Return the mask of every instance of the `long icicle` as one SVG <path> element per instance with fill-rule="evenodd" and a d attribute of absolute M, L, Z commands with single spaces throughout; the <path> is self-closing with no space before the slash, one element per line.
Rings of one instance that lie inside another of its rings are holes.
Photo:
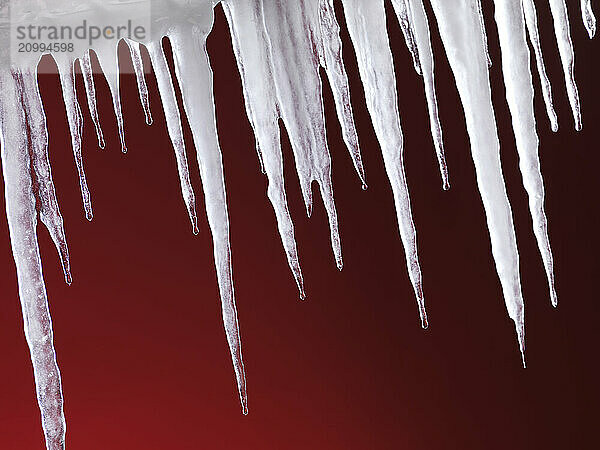
<path fill-rule="evenodd" d="M 21 73 L 21 79 L 23 91 L 23 99 L 27 122 L 30 130 L 31 152 L 30 152 L 32 172 L 34 179 L 34 188 L 39 210 L 39 218 L 47 229 L 59 253 L 66 283 L 71 285 L 72 279 L 70 268 L 69 253 L 64 230 L 63 219 L 57 200 L 48 153 L 48 135 L 46 121 L 37 81 L 37 70 L 25 69 Z"/>
<path fill-rule="evenodd" d="M 97 106 L 96 94 L 90 52 L 88 49 L 80 60 L 80 65 L 82 72 L 88 105 L 89 111 L 97 133 L 98 144 L 101 149 L 105 149 L 105 143 L 102 129 L 100 123 Z"/>
<path fill-rule="evenodd" d="M 403 162 L 403 140 L 398 107 L 395 75 L 389 41 L 385 25 L 385 13 L 383 0 L 364 1 L 360 0 L 343 0 L 347 26 L 356 51 L 360 74 L 364 86 L 367 105 L 375 131 L 381 146 L 386 171 L 393 191 L 400 234 L 403 242 L 409 274 L 417 300 L 422 325 L 425 329 L 428 324 L 422 285 L 422 279 L 417 250 L 416 232 L 413 221 Z"/>
<path fill-rule="evenodd" d="M 551 84 L 547 75 L 542 52 L 541 44 L 538 27 L 537 14 L 533 0 L 522 0 L 528 34 L 536 57 L 537 68 L 541 84 L 543 96 L 546 108 L 547 115 L 550 121 L 552 132 L 558 132 L 558 119 L 553 104 Z"/>
<path fill-rule="evenodd" d="M 477 182 L 485 210 L 497 272 L 503 289 L 505 302 L 509 316 L 514 321 L 523 362 L 525 366 L 524 304 L 521 291 L 518 253 L 511 208 L 507 195 L 500 160 L 500 149 L 494 111 L 491 98 L 491 89 L 483 39 L 476 38 L 481 31 L 477 9 L 476 0 L 432 0 L 432 5 L 449 62 L 453 72 L 464 109 L 467 127 L 471 142 L 471 150 L 477 176 Z M 470 35 L 473 39 L 463 39 Z"/>
<path fill-rule="evenodd" d="M 392 0 L 399 21 L 402 23 L 402 8 L 410 8 L 411 28 L 413 31 L 415 45 L 419 55 L 420 67 L 424 83 L 430 121 L 431 132 L 438 160 L 444 191 L 449 189 L 448 171 L 445 156 L 441 124 L 439 118 L 438 107 L 435 88 L 434 69 L 434 61 L 428 22 L 424 6 L 422 0 Z"/>
<path fill-rule="evenodd" d="M 153 121 L 151 113 L 147 86 L 144 73 L 143 62 L 140 45 L 138 42 L 126 39 L 126 42 L 129 48 L 137 83 L 140 100 L 145 116 L 146 124 L 151 125 Z"/>
<path fill-rule="evenodd" d="M 590 39 L 594 38 L 596 31 L 596 19 L 592 9 L 591 0 L 581 0 L 581 7 L 584 24 L 588 32 Z"/>
<path fill-rule="evenodd" d="M 72 147 L 79 179 L 85 213 L 87 220 L 91 221 L 93 216 L 91 200 L 84 170 L 82 151 L 82 131 L 83 121 L 80 108 L 75 90 L 74 75 L 74 59 L 61 54 L 54 55 L 58 69 L 61 82 L 63 96 L 71 135 Z"/>
<path fill-rule="evenodd" d="M 60 372 L 57 364 L 53 341 L 52 321 L 50 316 L 37 239 L 36 225 L 37 221 L 27 137 L 31 131 L 27 129 L 22 102 L 22 94 L 19 93 L 14 79 L 8 70 L 1 70 L 0 75 L 0 141 L 7 215 L 11 244 L 16 267 L 26 340 L 29 346 L 46 445 L 47 450 L 64 450 L 66 425 L 63 410 L 63 401 Z"/>
<path fill-rule="evenodd" d="M 262 17 L 262 8 L 259 2 L 252 0 L 227 0 L 222 2 L 231 33 L 234 52 L 241 77 L 247 114 L 255 134 L 263 169 L 268 179 L 267 194 L 275 213 L 279 232 L 289 265 L 298 287 L 301 299 L 305 299 L 305 291 L 295 238 L 294 226 L 288 208 L 284 182 L 283 163 L 278 122 L 277 102 Z"/>
<path fill-rule="evenodd" d="M 410 3 L 406 0 L 392 0 L 393 5 L 403 34 L 406 45 L 411 55 L 413 61 L 413 65 L 417 74 L 421 75 L 422 71 L 420 59 L 420 53 L 417 46 L 413 24 L 414 22 L 411 16 Z"/>
<path fill-rule="evenodd" d="M 580 131 L 582 127 L 580 104 L 579 96 L 574 73 L 574 53 L 571 36 L 567 8 L 564 0 L 549 0 L 551 12 L 553 17 L 555 33 L 564 74 L 568 96 L 571 106 L 576 130 Z"/>
<path fill-rule="evenodd" d="M 547 220 L 544 208 L 544 186 L 538 154 L 539 140 L 536 130 L 534 110 L 534 94 L 532 77 L 530 67 L 530 54 L 527 44 L 523 10 L 521 2 L 510 0 L 495 0 L 496 10 L 495 14 L 502 56 L 502 66 L 506 89 L 506 96 L 511 114 L 523 181 L 528 196 L 534 231 L 547 275 L 552 306 L 557 306 L 557 297 L 554 284 L 553 257 L 547 230 Z"/>
<path fill-rule="evenodd" d="M 185 146 L 180 114 L 169 68 L 164 53 L 161 41 L 149 43 L 147 46 L 154 71 L 163 107 L 168 131 L 173 147 L 176 159 L 182 194 L 191 221 L 193 233 L 198 234 L 198 222 L 195 204 L 195 195 L 191 184 Z"/>
<path fill-rule="evenodd" d="M 189 25 L 170 31 L 169 37 L 172 45 L 177 77 L 182 95 L 184 107 L 193 135 L 204 193 L 207 217 L 213 238 L 215 263 L 221 299 L 223 319 L 237 381 L 242 410 L 245 415 L 248 411 L 245 374 L 234 292 L 229 234 L 229 224 L 221 150 L 218 142 L 213 91 L 213 76 L 206 50 L 206 38 L 212 26 L 213 11 L 212 4 L 207 4 L 205 20 L 211 19 L 205 28 L 199 25 Z"/>

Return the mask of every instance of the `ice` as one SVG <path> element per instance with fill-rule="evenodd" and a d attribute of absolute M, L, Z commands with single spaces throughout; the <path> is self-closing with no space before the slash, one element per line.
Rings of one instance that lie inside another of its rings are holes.
<path fill-rule="evenodd" d="M 413 64 L 416 72 L 420 75 L 422 75 L 419 51 L 415 39 L 415 32 L 413 26 L 414 20 L 412 16 L 411 6 L 408 0 L 392 0 L 393 5 L 399 22 L 404 36 L 405 41 L 413 60 Z"/>
<path fill-rule="evenodd" d="M 490 86 L 485 46 L 481 34 L 481 26 L 476 0 L 460 1 L 432 0 L 433 9 L 437 19 L 438 27 L 463 105 L 467 127 L 471 142 L 471 150 L 477 176 L 477 181 L 486 214 L 496 268 L 500 279 L 509 316 L 514 321 L 524 364 L 525 339 L 524 334 L 524 305 L 521 290 L 519 268 L 519 259 L 511 209 L 506 192 L 500 161 L 499 144 Z M 469 35 L 472 39 L 463 39 Z"/>
<path fill-rule="evenodd" d="M 35 207 L 36 203 L 31 176 L 31 163 L 28 150 L 28 134 L 37 130 L 29 130 L 26 123 L 22 100 L 22 89 L 17 88 L 17 81 L 9 71 L 3 69 L 0 73 L 0 132 L 1 150 L 7 217 L 14 260 L 16 265 L 25 334 L 30 350 L 34 373 L 38 403 L 40 408 L 47 450 L 60 450 L 65 448 L 65 434 L 66 426 L 63 411 L 63 402 L 60 373 L 57 364 L 53 341 L 53 334 L 36 233 L 37 216 Z"/>
<path fill-rule="evenodd" d="M 549 0 L 552 15 L 554 23 L 554 28 L 565 79 L 568 95 L 572 110 L 576 131 L 582 130 L 582 125 L 579 96 L 574 73 L 574 54 L 570 30 L 567 8 L 564 0 Z"/>
<path fill-rule="evenodd" d="M 530 54 L 527 45 L 523 9 L 521 3 L 510 0 L 495 0 L 496 9 L 495 16 L 502 55 L 502 66 L 506 89 L 506 97 L 510 109 L 523 180 L 528 196 L 534 231 L 547 275 L 552 305 L 557 306 L 557 298 L 554 283 L 553 258 L 547 230 L 547 221 L 544 209 L 544 187 L 538 155 L 539 140 L 537 135 L 533 101 L 534 95 L 530 65 Z"/>
<path fill-rule="evenodd" d="M 412 217 L 410 201 L 403 163 L 403 139 L 398 108 L 396 85 L 393 63 L 386 27 L 385 13 L 383 0 L 362 1 L 358 0 L 343 0 L 343 4 L 349 33 L 355 48 L 360 74 L 364 87 L 367 105 L 382 152 L 386 171 L 392 187 L 401 238 L 404 246 L 409 274 L 417 300 L 423 328 L 428 326 L 423 293 L 421 272 L 417 251 L 416 233 Z"/>
<path fill-rule="evenodd" d="M 156 78 L 167 125 L 167 129 L 172 143 L 176 158 L 182 193 L 192 225 L 193 234 L 198 234 L 197 216 L 195 206 L 195 195 L 191 184 L 182 128 L 181 123 L 181 119 L 179 110 L 169 68 L 162 47 L 162 41 L 148 43 L 148 50 Z"/>
<path fill-rule="evenodd" d="M 90 53 L 88 49 L 80 60 L 80 66 L 82 71 L 88 104 L 89 111 L 96 130 L 99 147 L 103 149 L 105 147 L 105 143 L 102 130 L 99 119 L 97 108 L 96 94 L 91 59 Z"/>
<path fill-rule="evenodd" d="M 591 3 L 591 0 L 581 0 L 581 5 L 582 15 L 584 23 L 589 35 L 590 39 L 594 38 L 596 31 L 596 19 L 594 15 Z"/>
<path fill-rule="evenodd" d="M 130 54 L 132 61 L 137 82 L 140 99 L 145 116 L 146 124 L 151 125 L 153 121 L 150 108 L 147 85 L 145 79 L 143 64 L 140 45 L 139 43 L 130 39 L 125 39 L 126 42 L 130 50 Z"/>
<path fill-rule="evenodd" d="M 548 117 L 550 121 L 552 131 L 558 131 L 558 119 L 553 105 L 551 84 L 547 75 L 544 61 L 542 51 L 538 28 L 537 18 L 537 14 L 533 0 L 523 0 L 523 6 L 527 29 L 530 41 L 535 53 L 538 72 L 542 88 L 542 91 Z"/>

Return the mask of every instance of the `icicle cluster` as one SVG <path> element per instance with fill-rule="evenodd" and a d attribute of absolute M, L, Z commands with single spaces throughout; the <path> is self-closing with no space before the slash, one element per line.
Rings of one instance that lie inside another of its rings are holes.
<path fill-rule="evenodd" d="M 333 255 L 340 271 L 343 265 L 326 133 L 319 68 L 323 67 L 331 85 L 343 137 L 363 187 L 367 188 L 354 120 L 337 19 L 333 0 L 231 0 L 161 1 L 139 0 L 133 12 L 152 8 L 152 36 L 142 43 L 127 39 L 146 122 L 152 124 L 140 44 L 146 45 L 154 71 L 178 167 L 182 193 L 194 233 L 198 232 L 194 192 L 191 186 L 179 110 L 162 43 L 163 36 L 171 41 L 175 66 L 175 78 L 182 93 L 184 110 L 191 126 L 212 237 L 225 328 L 233 362 L 243 413 L 247 413 L 246 385 L 233 286 L 228 214 L 221 152 L 216 127 L 211 70 L 205 41 L 213 26 L 214 7 L 221 2 L 227 18 L 241 78 L 247 113 L 254 131 L 261 168 L 268 180 L 267 194 L 275 213 L 282 244 L 302 299 L 305 295 L 303 278 L 284 186 L 283 163 L 278 122 L 281 118 L 289 134 L 307 215 L 312 212 L 312 183 L 316 181 L 328 215 Z M 47 227 L 60 255 L 67 284 L 71 282 L 69 254 L 49 162 L 46 119 L 37 84 L 37 59 L 30 58 L 0 66 L 0 132 L 8 223 L 16 266 L 27 341 L 30 347 L 47 449 L 64 449 L 65 428 L 60 377 L 53 346 L 51 324 L 36 234 L 37 218 Z M 514 322 L 525 365 L 524 309 L 519 272 L 519 259 L 513 221 L 500 163 L 499 143 L 488 72 L 491 62 L 487 48 L 486 23 L 479 0 L 429 0 L 462 103 L 479 187 L 488 225 L 493 255 L 509 315 Z M 403 139 L 392 53 L 387 32 L 384 0 L 340 0 L 357 60 L 367 105 L 380 146 L 395 202 L 399 230 L 423 327 L 428 327 L 415 232 L 403 162 Z M 496 25 L 501 46 L 502 68 L 524 184 L 528 195 L 534 231 L 547 275 L 551 302 L 557 306 L 551 251 L 544 208 L 544 189 L 539 160 L 528 39 L 534 52 L 551 130 L 558 130 L 550 83 L 545 71 L 534 0 L 494 0 Z M 80 63 L 88 102 L 101 149 L 105 144 L 97 108 L 90 50 L 94 51 L 110 87 L 123 152 L 127 151 L 119 91 L 119 66 L 115 44 L 106 41 L 81 55 L 53 54 L 58 68 L 86 219 L 93 219 L 91 196 L 86 181 L 82 151 L 83 119 L 75 90 L 74 67 Z M 423 0 L 391 0 L 417 73 L 422 75 L 433 140 L 444 189 L 450 188 L 437 102 L 429 21 Z M 549 0 L 560 57 L 577 131 L 582 125 L 578 93 L 574 75 L 574 55 L 565 0 Z M 58 15 L 72 9 L 69 1 L 58 2 L 52 8 L 39 1 L 23 1 L 24 14 Z M 592 38 L 596 25 L 590 0 L 581 0 L 582 21 Z M 81 5 L 106 16 L 103 3 L 93 0 Z M 0 23 L 0 38 L 7 34 Z"/>

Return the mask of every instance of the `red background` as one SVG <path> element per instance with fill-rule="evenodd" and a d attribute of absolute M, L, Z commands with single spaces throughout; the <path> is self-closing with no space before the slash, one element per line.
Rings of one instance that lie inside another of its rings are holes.
<path fill-rule="evenodd" d="M 527 370 L 522 369 L 513 326 L 506 312 L 492 258 L 459 100 L 436 29 L 432 25 L 439 101 L 452 188 L 443 193 L 429 131 L 421 80 L 414 72 L 391 8 L 388 15 L 406 143 L 405 160 L 417 231 L 431 328 L 423 332 L 406 271 L 391 192 L 366 108 L 353 52 L 344 24 L 342 34 L 369 189 L 363 193 L 341 138 L 329 87 L 324 80 L 325 104 L 345 267 L 339 274 L 331 254 L 326 216 L 319 199 L 310 221 L 305 215 L 287 137 L 283 141 L 287 188 L 308 294 L 307 302 L 300 302 L 276 230 L 274 215 L 266 197 L 266 180 L 260 173 L 224 15 L 219 7 L 208 45 L 215 74 L 215 96 L 230 212 L 235 283 L 248 383 L 250 415 L 241 415 L 221 318 L 212 249 L 188 127 L 185 132 L 201 224 L 201 235 L 193 237 L 179 190 L 176 168 L 153 75 L 147 76 L 155 125 L 145 126 L 133 75 L 122 75 L 121 88 L 129 154 L 121 155 L 107 84 L 97 78 L 99 108 L 108 148 L 99 151 L 79 76 L 77 83 L 86 120 L 84 158 L 96 216 L 91 224 L 84 219 L 58 78 L 47 74 L 40 81 L 47 112 L 54 177 L 68 235 L 74 278 L 71 288 L 64 285 L 55 251 L 45 230 L 39 233 L 65 398 L 68 449 L 190 449 L 194 448 L 307 449 L 592 448 L 598 423 L 597 302 L 598 209 L 596 200 L 599 128 L 597 64 L 598 42 L 589 42 L 575 1 L 570 9 L 585 130 L 574 133 L 547 4 L 538 1 L 543 44 L 561 128 L 558 134 L 550 133 L 536 79 L 536 107 L 559 298 L 557 311 L 550 306 L 545 276 L 532 231 L 505 100 L 496 32 L 487 10 L 495 105 L 502 145 L 503 166 L 515 219 L 526 308 Z M 4 449 L 42 449 L 43 441 L 29 357 L 24 335 L 6 223 L 0 219 L 0 253 L 2 297 L 0 304 L 0 446 Z M 122 63 L 131 69 L 129 57 L 123 52 Z"/>

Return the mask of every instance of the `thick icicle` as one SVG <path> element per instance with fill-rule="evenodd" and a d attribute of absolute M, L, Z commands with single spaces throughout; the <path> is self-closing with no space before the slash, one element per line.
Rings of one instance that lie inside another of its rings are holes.
<path fill-rule="evenodd" d="M 204 191 L 207 216 L 213 238 L 215 262 L 221 299 L 224 324 L 234 366 L 243 413 L 247 415 L 247 399 L 246 384 L 241 344 L 234 293 L 229 235 L 229 224 L 222 159 L 217 133 L 214 100 L 212 88 L 213 76 L 206 50 L 206 38 L 212 27 L 214 16 L 211 2 L 202 2 L 205 6 L 197 17 L 197 23 L 188 23 L 170 31 L 169 36 L 172 46 L 177 77 L 182 94 L 184 108 L 188 118 L 192 132 Z"/>
<path fill-rule="evenodd" d="M 69 253 L 63 225 L 63 220 L 56 196 L 48 153 L 48 136 L 46 124 L 46 119 L 37 83 L 37 74 L 35 69 L 24 69 L 19 76 L 23 96 L 23 100 L 30 139 L 30 153 L 34 188 L 40 219 L 47 229 L 59 253 L 66 283 L 71 284 L 72 279 L 70 269 Z"/>
<path fill-rule="evenodd" d="M 519 260 L 511 208 L 506 192 L 500 161 L 499 143 L 494 112 L 491 97 L 491 89 L 483 39 L 476 38 L 481 30 L 476 4 L 477 0 L 432 0 L 432 4 L 442 39 L 464 108 L 468 133 L 470 137 L 472 155 L 476 170 L 478 186 L 485 210 L 497 272 L 502 286 L 508 314 L 515 323 L 520 348 L 524 363 L 525 340 L 524 333 L 524 304 L 521 291 L 519 268 Z"/>
<path fill-rule="evenodd" d="M 53 342 L 52 321 L 50 316 L 37 239 L 35 201 L 28 148 L 27 131 L 21 96 L 17 91 L 15 81 L 7 69 L 0 70 L 0 138 L 7 216 L 14 260 L 16 264 L 20 298 L 24 323 L 24 331 L 30 351 L 34 372 L 37 396 L 42 418 L 42 423 L 47 450 L 63 450 L 65 446 L 65 435 L 66 427 L 63 410 L 63 400 L 60 374 L 57 363 Z"/>
<path fill-rule="evenodd" d="M 581 5 L 582 15 L 584 23 L 589 35 L 590 39 L 594 38 L 596 31 L 596 19 L 594 15 L 591 3 L 591 0 L 581 0 Z"/>
<path fill-rule="evenodd" d="M 276 216 L 279 232 L 289 265 L 298 286 L 301 298 L 305 297 L 303 281 L 294 233 L 294 228 L 287 204 L 283 174 L 283 161 L 280 143 L 277 102 L 262 17 L 261 3 L 254 0 L 227 0 L 222 3 L 230 27 L 234 51 L 241 76 L 247 114 L 254 131 L 264 171 L 268 180 L 268 188 L 267 192 Z"/>
<path fill-rule="evenodd" d="M 443 183 L 443 187 L 445 190 L 449 189 L 448 172 L 445 157 L 441 125 L 439 117 L 434 78 L 434 62 L 428 22 L 424 6 L 422 0 L 392 0 L 399 21 L 402 23 L 403 5 L 405 5 L 404 10 L 409 6 L 411 13 L 411 28 L 413 31 L 415 45 L 419 55 L 420 65 L 420 69 L 423 76 L 430 120 L 431 131 L 435 147 Z"/>
<path fill-rule="evenodd" d="M 539 34 L 537 18 L 537 14 L 533 0 L 523 0 L 523 6 L 528 34 L 535 53 L 538 72 L 542 88 L 542 91 L 548 117 L 550 121 L 552 132 L 558 132 L 558 119 L 553 105 L 551 84 L 547 75 L 543 56 Z"/>
<path fill-rule="evenodd" d="M 533 222 L 533 227 L 548 279 L 551 301 L 553 305 L 557 306 L 557 298 L 554 283 L 553 258 L 547 230 L 547 221 L 544 209 L 544 187 L 538 154 L 539 141 L 536 129 L 533 100 L 534 94 L 530 64 L 530 54 L 527 45 L 522 4 L 518 1 L 506 0 L 495 0 L 496 10 L 495 14 L 502 56 L 502 65 L 506 89 L 506 97 L 511 112 L 514 131 L 524 185 L 529 197 L 529 204 Z"/>
<path fill-rule="evenodd" d="M 567 91 L 573 114 L 576 130 L 580 131 L 582 127 L 580 105 L 578 90 L 575 79 L 574 70 L 574 54 L 566 5 L 564 0 L 549 0 L 551 12 L 553 17 L 555 34 L 557 41 L 565 79 Z"/>
<path fill-rule="evenodd" d="M 398 108 L 395 76 L 392 57 L 387 33 L 383 0 L 364 1 L 360 0 L 343 0 L 347 25 L 356 52 L 361 78 L 363 82 L 367 104 L 376 134 L 381 145 L 385 166 L 393 191 L 400 233 L 405 251 L 409 275 L 416 295 L 423 328 L 427 327 L 427 317 L 425 307 L 420 266 L 418 259 L 416 233 L 413 221 L 408 190 L 403 163 L 403 139 Z"/>
<path fill-rule="evenodd" d="M 278 101 L 279 111 L 287 129 L 295 159 L 297 171 L 308 215 L 312 214 L 312 181 L 318 182 L 329 220 L 331 243 L 337 266 L 341 270 L 343 265 L 339 235 L 337 214 L 334 201 L 331 180 L 331 161 L 326 138 L 321 82 L 318 71 L 321 44 L 318 40 L 320 35 L 319 6 L 318 0 L 301 0 L 297 2 L 281 2 L 277 0 L 261 0 L 263 5 L 264 21 L 271 58 L 273 75 Z"/>
<path fill-rule="evenodd" d="M 411 6 L 409 0 L 392 0 L 393 5 L 408 49 L 412 58 L 414 67 L 416 72 L 421 76 L 422 72 L 420 58 L 420 52 L 419 52 L 415 37 L 414 22 L 412 15 Z"/>
<path fill-rule="evenodd" d="M 198 234 L 197 216 L 195 205 L 195 195 L 191 184 L 179 109 L 177 103 L 176 97 L 169 68 L 163 51 L 161 41 L 149 43 L 147 46 L 157 82 L 166 120 L 167 128 L 173 146 L 177 164 L 182 194 L 185 202 L 192 225 L 193 233 Z"/>
<path fill-rule="evenodd" d="M 140 100 L 145 116 L 146 124 L 151 125 L 153 121 L 150 108 L 147 85 L 145 79 L 143 64 L 140 45 L 139 43 L 126 38 L 126 42 L 129 48 L 136 77 Z"/>
<path fill-rule="evenodd" d="M 93 217 L 90 195 L 84 170 L 82 152 L 82 134 L 83 120 L 75 89 L 74 76 L 74 59 L 68 56 L 61 54 L 54 54 L 60 77 L 64 101 L 71 135 L 72 148 L 79 178 L 84 208 L 87 220 L 91 221 Z"/>
<path fill-rule="evenodd" d="M 105 143 L 97 109 L 96 94 L 91 59 L 89 49 L 80 60 L 80 64 L 84 81 L 89 111 L 94 124 L 98 140 L 98 144 L 101 149 L 105 149 Z"/>

